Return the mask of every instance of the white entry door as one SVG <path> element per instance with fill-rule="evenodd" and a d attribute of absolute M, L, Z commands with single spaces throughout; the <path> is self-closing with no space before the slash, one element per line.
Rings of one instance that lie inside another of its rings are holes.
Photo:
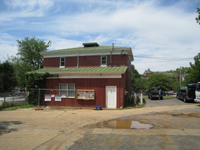
<path fill-rule="evenodd" d="M 106 100 L 107 108 L 116 108 L 117 106 L 117 87 L 115 86 L 106 86 Z"/>

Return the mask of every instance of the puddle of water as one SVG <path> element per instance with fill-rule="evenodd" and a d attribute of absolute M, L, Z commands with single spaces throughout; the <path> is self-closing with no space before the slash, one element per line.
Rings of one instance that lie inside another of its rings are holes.
<path fill-rule="evenodd" d="M 112 128 L 125 129 L 149 129 L 153 127 L 153 125 L 149 124 L 145 124 L 138 122 L 140 121 L 125 120 L 113 120 L 111 121 L 105 121 L 100 123 L 99 126 L 102 127 Z"/>

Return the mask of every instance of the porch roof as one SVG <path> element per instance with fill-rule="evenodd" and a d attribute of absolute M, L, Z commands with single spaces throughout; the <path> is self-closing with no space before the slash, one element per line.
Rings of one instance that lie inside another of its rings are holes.
<path fill-rule="evenodd" d="M 106 74 L 122 74 L 126 71 L 128 67 L 126 66 L 118 66 L 116 67 L 88 67 L 72 68 L 45 68 L 29 72 L 27 73 L 40 73 L 40 74 L 48 72 L 48 73 L 53 74 L 64 74 L 62 73 L 67 74 L 65 73 L 70 74 L 95 74 L 99 73 Z"/>

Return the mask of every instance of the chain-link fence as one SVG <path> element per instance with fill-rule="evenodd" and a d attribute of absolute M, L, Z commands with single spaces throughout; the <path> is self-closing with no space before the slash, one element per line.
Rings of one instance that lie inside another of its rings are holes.
<path fill-rule="evenodd" d="M 7 92 L 3 93 L 0 93 L 0 105 L 5 102 L 7 103 L 20 104 L 26 104 L 27 102 L 27 92 L 22 92 L 24 93 L 20 92 Z"/>
<path fill-rule="evenodd" d="M 37 88 L 39 89 L 29 89 L 27 90 L 28 92 L 27 102 L 30 104 L 38 105 L 38 106 L 42 105 L 55 106 L 63 106 L 72 107 L 76 107 L 76 101 L 77 103 L 75 96 L 75 90 L 72 94 L 73 91 L 61 89 L 43 89 Z"/>

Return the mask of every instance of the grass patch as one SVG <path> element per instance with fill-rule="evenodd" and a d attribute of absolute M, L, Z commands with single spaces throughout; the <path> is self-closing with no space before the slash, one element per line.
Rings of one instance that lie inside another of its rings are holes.
<path fill-rule="evenodd" d="M 27 108 L 31 108 L 35 106 L 31 104 L 16 104 L 10 103 L 12 104 L 6 103 L 7 104 L 3 103 L 5 104 L 0 105 L 0 110 L 3 111 L 9 111 L 13 110 Z"/>
<path fill-rule="evenodd" d="M 139 108 L 140 108 L 144 107 L 146 103 L 142 103 L 144 104 L 135 105 L 135 104 L 128 105 L 128 106 L 123 108 L 123 110 L 126 109 Z"/>
<path fill-rule="evenodd" d="M 28 104 L 30 105 L 23 105 L 18 107 L 22 109 L 25 108 L 31 108 L 35 106 L 32 104 Z"/>
<path fill-rule="evenodd" d="M 8 111 L 17 110 L 19 108 L 15 107 L 10 107 L 8 108 L 4 108 L 3 111 Z"/>

